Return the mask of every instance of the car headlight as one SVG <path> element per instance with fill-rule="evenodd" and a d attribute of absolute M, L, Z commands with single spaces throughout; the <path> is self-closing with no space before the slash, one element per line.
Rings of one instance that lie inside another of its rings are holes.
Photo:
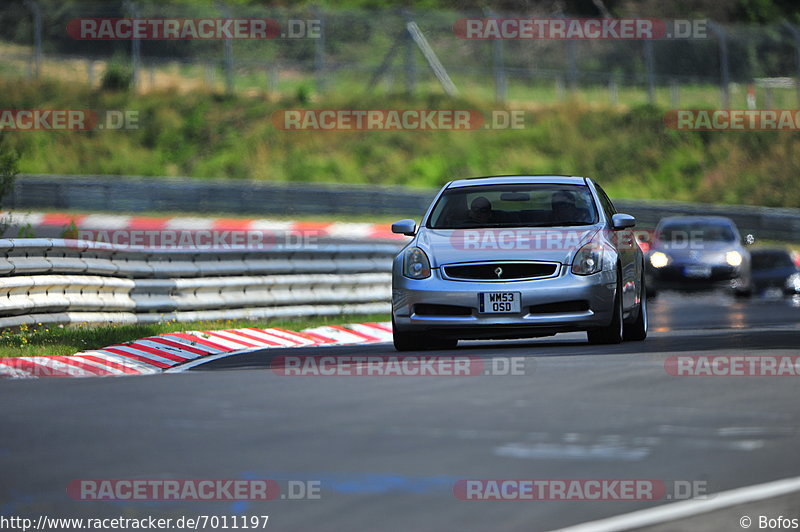
<path fill-rule="evenodd" d="M 403 271 L 403 276 L 413 279 L 424 279 L 430 277 L 431 273 L 430 263 L 426 254 L 419 247 L 412 247 L 406 251 L 404 256 Z"/>
<path fill-rule="evenodd" d="M 742 256 L 739 252 L 735 251 L 730 251 L 725 254 L 726 261 L 730 266 L 737 267 L 741 265 L 742 261 Z"/>
<path fill-rule="evenodd" d="M 602 246 L 594 242 L 590 242 L 578 250 L 573 260 L 571 270 L 573 274 L 580 275 L 589 275 L 601 271 L 602 267 L 602 254 L 603 250 Z"/>
<path fill-rule="evenodd" d="M 786 279 L 785 288 L 788 290 L 796 292 L 800 292 L 800 273 L 795 273 L 791 275 Z"/>
<path fill-rule="evenodd" d="M 650 261 L 651 265 L 655 268 L 662 268 L 668 265 L 670 261 L 669 256 L 662 252 L 656 252 L 653 253 L 650 257 Z"/>

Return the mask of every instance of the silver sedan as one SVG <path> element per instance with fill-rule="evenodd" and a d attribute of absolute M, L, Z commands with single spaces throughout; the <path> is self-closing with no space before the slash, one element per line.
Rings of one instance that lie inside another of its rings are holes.
<path fill-rule="evenodd" d="M 586 331 L 590 343 L 618 343 L 624 340 L 644 340 L 647 334 L 647 314 L 643 255 L 631 232 L 636 220 L 630 215 L 618 213 L 604 191 L 589 178 L 570 176 L 501 176 L 456 180 L 445 185 L 432 202 L 418 230 L 414 220 L 402 220 L 392 225 L 392 232 L 414 237 L 393 260 L 392 317 L 396 350 L 455 348 L 459 339 L 493 339 L 547 336 L 570 331 Z"/>

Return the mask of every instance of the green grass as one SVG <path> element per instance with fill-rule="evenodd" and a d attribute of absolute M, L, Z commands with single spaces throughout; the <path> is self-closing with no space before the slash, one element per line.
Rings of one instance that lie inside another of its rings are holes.
<path fill-rule="evenodd" d="M 497 107 L 489 100 L 466 96 L 454 99 L 431 93 L 419 96 L 353 94 L 346 97 L 313 95 L 311 103 L 290 97 L 228 96 L 206 92 L 181 94 L 171 91 L 143 94 L 98 92 L 79 84 L 0 82 L 0 108 L 79 108 L 139 110 L 141 129 L 128 131 L 56 132 L 21 132 L 4 134 L 2 144 L 21 153 L 20 169 L 23 173 L 108 174 L 268 180 L 273 182 L 399 185 L 434 188 L 455 177 L 509 173 L 562 173 L 594 176 L 616 198 L 658 199 L 800 207 L 800 189 L 794 185 L 800 172 L 800 135 L 796 132 L 687 132 L 667 129 L 662 120 L 668 106 L 615 106 L 572 99 L 557 103 L 525 102 L 509 108 L 526 110 L 523 130 L 430 131 L 282 131 L 271 125 L 271 113 L 289 108 L 389 108 L 476 109 L 487 115 Z"/>
<path fill-rule="evenodd" d="M 373 315 L 350 315 L 257 321 L 239 320 L 201 322 L 171 322 L 148 325 L 111 325 L 93 326 L 86 324 L 62 326 L 55 325 L 23 326 L 12 329 L 4 329 L 0 334 L 0 357 L 59 355 L 71 355 L 81 351 L 132 341 L 140 338 L 173 332 L 195 330 L 215 330 L 247 327 L 268 328 L 284 328 L 290 330 L 299 330 L 310 327 L 361 322 L 373 322 L 390 321 L 390 316 L 383 314 Z"/>

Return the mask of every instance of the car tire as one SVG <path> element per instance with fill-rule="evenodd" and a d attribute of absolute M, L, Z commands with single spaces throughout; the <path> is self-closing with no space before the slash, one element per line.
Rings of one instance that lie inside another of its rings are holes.
<path fill-rule="evenodd" d="M 590 344 L 620 344 L 623 340 L 623 332 L 624 326 L 623 319 L 622 296 L 622 291 L 620 278 L 618 272 L 617 277 L 617 287 L 613 305 L 614 305 L 613 315 L 610 324 L 605 327 L 599 327 L 591 329 L 587 331 L 587 337 Z"/>
<path fill-rule="evenodd" d="M 420 348 L 418 344 L 418 336 L 416 336 L 411 333 L 393 330 L 393 344 L 396 350 L 402 352 L 419 350 Z"/>
<path fill-rule="evenodd" d="M 734 290 L 733 294 L 735 298 L 740 299 L 746 299 L 752 297 L 753 293 L 754 292 L 750 289 L 747 289 L 743 290 Z"/>
<path fill-rule="evenodd" d="M 454 338 L 442 338 L 428 333 L 397 331 L 393 321 L 393 344 L 396 350 L 401 352 L 414 351 L 438 350 L 453 349 L 457 347 L 458 339 Z"/>
<path fill-rule="evenodd" d="M 640 298 L 640 303 L 638 315 L 636 321 L 629 325 L 627 323 L 624 327 L 624 341 L 642 341 L 646 339 L 648 330 L 648 326 L 647 303 L 648 293 L 644 276 L 641 281 L 642 284 Z"/>

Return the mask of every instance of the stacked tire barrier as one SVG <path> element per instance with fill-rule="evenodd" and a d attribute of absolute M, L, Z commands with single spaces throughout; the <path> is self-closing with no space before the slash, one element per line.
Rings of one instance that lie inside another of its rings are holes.
<path fill-rule="evenodd" d="M 232 319 L 255 319 L 296 316 L 389 312 L 391 259 L 398 250 L 398 245 L 378 244 L 324 245 L 295 249 L 228 249 L 222 250 L 138 249 L 84 241 L 56 239 L 0 239 L 0 328 L 24 324 L 93 322 L 130 323 Z"/>

